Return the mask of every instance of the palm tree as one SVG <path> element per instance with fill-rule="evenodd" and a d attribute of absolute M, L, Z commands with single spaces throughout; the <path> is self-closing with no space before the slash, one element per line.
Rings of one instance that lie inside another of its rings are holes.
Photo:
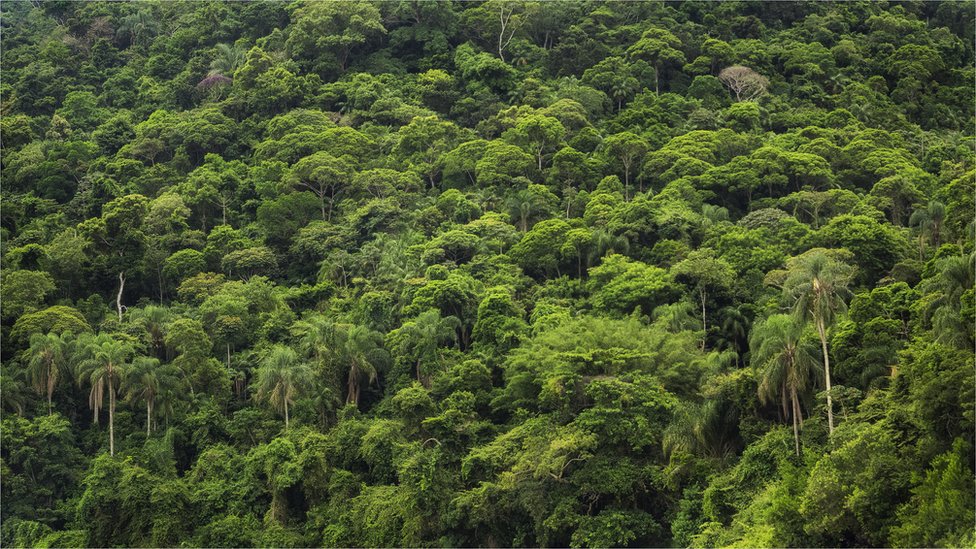
<path fill-rule="evenodd" d="M 924 281 L 921 286 L 922 290 L 936 297 L 929 301 L 925 311 L 926 317 L 931 319 L 932 325 L 937 341 L 962 347 L 971 347 L 972 335 L 972 326 L 968 326 L 961 311 L 963 294 L 974 287 L 974 272 L 976 272 L 976 253 L 965 256 L 956 256 L 939 259 L 937 263 L 939 270 L 937 275 Z"/>
<path fill-rule="evenodd" d="M 67 364 L 70 353 L 70 340 L 73 336 L 69 333 L 58 335 L 54 333 L 43 334 L 38 332 L 30 337 L 30 346 L 28 350 L 28 375 L 35 390 L 40 394 L 46 394 L 47 398 L 49 415 L 52 414 L 52 400 L 54 390 L 60 378 L 61 371 Z"/>
<path fill-rule="evenodd" d="M 25 408 L 30 400 L 29 389 L 23 378 L 23 371 L 8 369 L 0 370 L 0 395 L 2 395 L 0 402 L 3 409 L 11 411 L 19 415 L 23 415 Z"/>
<path fill-rule="evenodd" d="M 811 378 L 819 374 L 818 361 L 814 355 L 815 349 L 811 343 L 804 338 L 804 324 L 794 316 L 779 314 L 770 317 L 755 326 L 750 337 L 751 361 L 755 369 L 760 372 L 761 378 L 758 390 L 760 400 L 764 403 L 779 397 L 782 405 L 784 417 L 792 417 L 796 455 L 800 456 L 799 430 L 802 424 L 802 417 L 799 395 L 807 390 L 811 383 Z M 791 404 L 787 408 L 787 398 Z"/>
<path fill-rule="evenodd" d="M 103 406 L 106 393 L 109 401 L 109 429 L 110 455 L 114 457 L 114 418 L 116 395 L 119 386 L 125 378 L 128 367 L 127 361 L 135 351 L 130 343 L 118 340 L 108 334 L 86 337 L 81 344 L 80 354 L 82 358 L 78 365 L 78 384 L 88 383 L 91 387 L 88 404 L 93 411 L 93 421 L 98 425 L 98 413 Z"/>
<path fill-rule="evenodd" d="M 220 43 L 215 46 L 215 50 L 216 54 L 210 65 L 210 76 L 220 75 L 225 77 L 232 78 L 237 69 L 244 64 L 246 57 L 246 52 L 242 49 L 234 45 Z"/>
<path fill-rule="evenodd" d="M 157 358 L 141 356 L 134 359 L 124 382 L 124 386 L 127 396 L 130 401 L 140 400 L 146 403 L 146 436 L 150 436 L 156 404 L 160 400 L 166 400 L 167 396 L 172 396 L 172 389 L 180 383 L 180 372 L 174 365 L 161 365 Z"/>
<path fill-rule="evenodd" d="M 851 293 L 848 289 L 854 270 L 851 266 L 838 260 L 831 259 L 820 249 L 797 258 L 793 261 L 784 284 L 784 291 L 787 297 L 794 300 L 794 312 L 801 321 L 811 320 L 816 328 L 821 345 L 824 368 L 829 434 L 833 432 L 833 417 L 830 368 L 826 331 L 837 315 L 846 310 L 846 298 Z"/>
<path fill-rule="evenodd" d="M 925 208 L 916 209 L 912 214 L 909 221 L 910 226 L 919 228 L 919 259 L 922 260 L 924 256 L 925 239 L 926 235 L 936 249 L 940 244 L 941 228 L 945 218 L 945 205 L 938 201 L 933 200 L 929 202 Z"/>
<path fill-rule="evenodd" d="M 658 306 L 653 310 L 652 317 L 655 321 L 662 321 L 669 332 L 676 333 L 688 330 L 693 330 L 697 328 L 698 320 L 694 315 L 696 306 L 691 302 L 682 300 L 672 304 Z"/>
<path fill-rule="evenodd" d="M 365 376 L 370 384 L 375 383 L 378 378 L 378 369 L 388 361 L 389 356 L 383 347 L 383 335 L 364 326 L 352 326 L 345 332 L 340 353 L 344 363 L 348 366 L 347 393 L 347 403 L 359 404 L 361 388 L 361 379 Z"/>
<path fill-rule="evenodd" d="M 149 343 L 155 356 L 161 360 L 168 359 L 165 343 L 166 330 L 165 326 L 172 319 L 173 315 L 169 308 L 161 306 L 149 305 L 143 308 L 133 309 L 129 309 L 129 320 L 134 323 L 142 325 L 149 337 Z"/>
<path fill-rule="evenodd" d="M 457 340 L 457 330 L 460 326 L 460 321 L 454 316 L 441 317 L 439 311 L 431 309 L 419 315 L 415 320 L 404 323 L 400 330 L 407 338 L 408 345 L 412 350 L 412 355 L 415 359 L 415 365 L 417 381 L 429 387 L 429 376 L 422 375 L 423 369 L 422 365 L 438 359 L 437 350 L 444 343 L 454 344 Z"/>
<path fill-rule="evenodd" d="M 722 319 L 721 326 L 720 340 L 727 347 L 731 347 L 737 354 L 736 363 L 739 364 L 739 357 L 742 353 L 740 342 L 744 342 L 748 336 L 750 325 L 750 319 L 737 307 L 727 306 L 720 310 L 720 315 Z"/>
<path fill-rule="evenodd" d="M 298 344 L 299 350 L 320 367 L 322 374 L 333 387 L 339 388 L 339 379 L 335 364 L 341 359 L 340 350 L 344 330 L 348 328 L 342 324 L 333 321 L 322 315 L 312 315 L 295 323 L 292 328 L 292 333 Z"/>
<path fill-rule="evenodd" d="M 590 265 L 595 264 L 597 260 L 614 253 L 627 254 L 630 250 L 630 243 L 626 236 L 622 235 L 615 235 L 602 229 L 599 229 L 593 232 L 593 243 L 588 261 Z"/>
<path fill-rule="evenodd" d="M 280 344 L 272 347 L 266 352 L 256 373 L 256 378 L 254 383 L 256 387 L 256 399 L 265 400 L 279 413 L 283 413 L 285 420 L 285 428 L 289 429 L 289 405 L 294 404 L 296 397 L 308 387 L 311 382 L 312 372 L 308 364 L 300 360 L 296 352 L 289 347 Z"/>
<path fill-rule="evenodd" d="M 127 35 L 131 44 L 136 45 L 156 34 L 159 28 L 159 21 L 147 10 L 141 10 L 124 17 L 117 29 L 118 35 Z"/>
<path fill-rule="evenodd" d="M 542 196 L 527 189 L 522 189 L 511 195 L 506 201 L 506 206 L 512 219 L 517 222 L 522 233 L 527 232 L 530 223 L 536 221 L 540 216 L 545 214 L 545 203 Z"/>
<path fill-rule="evenodd" d="M 735 454 L 740 442 L 738 435 L 739 412 L 730 400 L 722 398 L 712 398 L 699 404 L 687 403 L 678 408 L 672 421 L 665 430 L 662 442 L 665 453 L 670 456 L 677 452 L 686 452 L 711 458 L 720 462 Z"/>

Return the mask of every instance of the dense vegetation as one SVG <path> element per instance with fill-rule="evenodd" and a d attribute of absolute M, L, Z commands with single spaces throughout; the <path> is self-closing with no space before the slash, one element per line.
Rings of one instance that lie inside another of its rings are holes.
<path fill-rule="evenodd" d="M 2 546 L 972 546 L 974 542 L 974 5 L 970 2 L 433 2 L 3 2 L 2 163 Z"/>

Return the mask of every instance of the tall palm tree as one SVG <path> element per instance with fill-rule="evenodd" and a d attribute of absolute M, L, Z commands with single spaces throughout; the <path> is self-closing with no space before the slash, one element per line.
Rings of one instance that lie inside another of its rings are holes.
<path fill-rule="evenodd" d="M 265 354 L 256 373 L 255 385 L 257 399 L 266 401 L 279 413 L 283 413 L 285 420 L 285 428 L 289 429 L 289 404 L 293 405 L 296 398 L 311 384 L 312 372 L 308 364 L 300 360 L 296 352 L 289 347 L 279 344 L 270 348 Z"/>
<path fill-rule="evenodd" d="M 181 378 L 179 369 L 172 365 L 161 365 L 158 359 L 144 356 L 135 358 L 123 384 L 127 397 L 131 401 L 142 400 L 146 405 L 146 436 L 150 436 L 157 402 L 171 395 L 173 388 L 180 383 Z"/>
<path fill-rule="evenodd" d="M 792 262 L 784 286 L 784 292 L 788 298 L 794 300 L 794 312 L 800 320 L 812 320 L 820 340 L 823 359 L 829 433 L 832 434 L 834 428 L 831 389 L 830 366 L 826 334 L 827 328 L 839 314 L 846 310 L 846 298 L 851 294 L 848 288 L 855 270 L 847 264 L 829 257 L 823 251 L 817 250 L 799 257 Z"/>
<path fill-rule="evenodd" d="M 445 343 L 452 344 L 457 341 L 457 330 L 460 326 L 460 321 L 454 316 L 441 317 L 440 313 L 436 310 L 431 309 L 419 315 L 415 320 L 404 323 L 400 330 L 407 338 L 407 343 L 415 360 L 416 380 L 425 386 L 429 386 L 429 375 L 423 375 L 424 365 L 438 360 L 437 349 Z"/>
<path fill-rule="evenodd" d="M 945 218 L 945 205 L 938 201 L 933 200 L 928 203 L 926 207 L 917 209 L 912 214 L 909 220 L 910 226 L 919 228 L 919 259 L 922 260 L 924 256 L 925 238 L 927 237 L 936 249 L 939 245 L 941 236 L 941 228 Z"/>
<path fill-rule="evenodd" d="M 91 388 L 89 396 L 89 405 L 93 412 L 93 420 L 97 425 L 99 412 L 103 406 L 106 394 L 108 394 L 110 455 L 114 457 L 114 416 L 117 392 L 120 385 L 125 378 L 128 368 L 128 360 L 134 353 L 133 347 L 130 343 L 116 339 L 108 333 L 85 337 L 81 344 L 80 353 L 81 359 L 78 365 L 78 384 L 89 384 Z"/>
<path fill-rule="evenodd" d="M 35 390 L 40 394 L 46 394 L 47 398 L 49 416 L 53 411 L 52 404 L 53 392 L 60 378 L 61 372 L 67 365 L 70 354 L 70 342 L 73 337 L 70 333 L 60 334 L 51 333 L 45 334 L 37 333 L 30 336 L 30 346 L 28 350 L 28 375 Z"/>
<path fill-rule="evenodd" d="M 389 359 L 389 355 L 383 347 L 383 335 L 364 326 L 351 326 L 345 334 L 341 349 L 342 360 L 348 368 L 347 391 L 347 403 L 359 405 L 362 378 L 366 376 L 369 384 L 375 383 L 378 378 L 378 371 Z"/>
<path fill-rule="evenodd" d="M 815 347 L 804 338 L 804 324 L 794 316 L 780 314 L 769 317 L 755 326 L 750 336 L 751 361 L 754 368 L 760 372 L 761 378 L 758 390 L 760 400 L 764 403 L 779 397 L 783 408 L 784 417 L 792 417 L 796 455 L 800 456 L 799 430 L 802 424 L 802 414 L 799 395 L 809 389 L 813 377 L 819 374 L 818 360 L 814 357 Z M 791 404 L 787 408 L 787 398 Z"/>

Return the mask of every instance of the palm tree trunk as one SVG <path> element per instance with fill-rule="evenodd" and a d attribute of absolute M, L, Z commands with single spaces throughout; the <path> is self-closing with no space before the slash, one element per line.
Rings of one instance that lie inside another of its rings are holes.
<path fill-rule="evenodd" d="M 289 427 L 289 421 L 288 402 L 286 397 L 284 400 L 284 411 L 286 427 L 287 431 Z"/>
<path fill-rule="evenodd" d="M 109 397 L 109 423 L 110 445 L 110 456 L 114 456 L 114 415 L 115 403 L 114 390 L 111 375 L 111 370 L 110 370 L 108 383 Z"/>
<path fill-rule="evenodd" d="M 147 400 L 147 418 L 146 435 L 148 439 L 150 437 L 151 429 L 151 421 L 152 413 L 151 415 L 152 410 L 151 401 Z"/>
<path fill-rule="evenodd" d="M 701 348 L 704 352 L 706 342 L 707 334 L 706 307 L 706 293 L 703 288 L 700 292 L 702 311 L 703 337 L 701 344 Z"/>
<path fill-rule="evenodd" d="M 350 369 L 347 384 L 347 404 L 352 403 L 358 405 L 359 396 L 358 395 L 358 369 L 354 364 Z"/>
<path fill-rule="evenodd" d="M 52 372 L 53 369 L 50 363 L 48 367 L 47 386 L 47 393 L 48 407 L 49 415 L 52 415 L 52 399 L 54 387 Z"/>
<path fill-rule="evenodd" d="M 798 423 L 799 419 L 799 407 L 796 389 L 794 385 L 791 390 L 793 428 L 795 441 L 795 450 L 798 457 L 800 456 L 799 425 Z"/>
<path fill-rule="evenodd" d="M 828 421 L 829 434 L 832 434 L 834 427 L 832 407 L 831 386 L 830 368 L 824 324 L 823 319 L 818 317 L 816 321 L 817 328 L 822 348 L 824 361 L 825 379 Z"/>

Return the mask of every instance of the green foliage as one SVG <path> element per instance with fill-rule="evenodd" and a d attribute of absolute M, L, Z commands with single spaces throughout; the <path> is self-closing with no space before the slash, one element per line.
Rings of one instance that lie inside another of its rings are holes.
<path fill-rule="evenodd" d="M 0 222 L 0 439 L 0 546 L 56 547 L 560 546 L 565 547 L 972 546 L 974 408 L 974 173 L 973 5 L 960 1 L 864 3 L 431 1 L 390 2 L 4 2 Z"/>

